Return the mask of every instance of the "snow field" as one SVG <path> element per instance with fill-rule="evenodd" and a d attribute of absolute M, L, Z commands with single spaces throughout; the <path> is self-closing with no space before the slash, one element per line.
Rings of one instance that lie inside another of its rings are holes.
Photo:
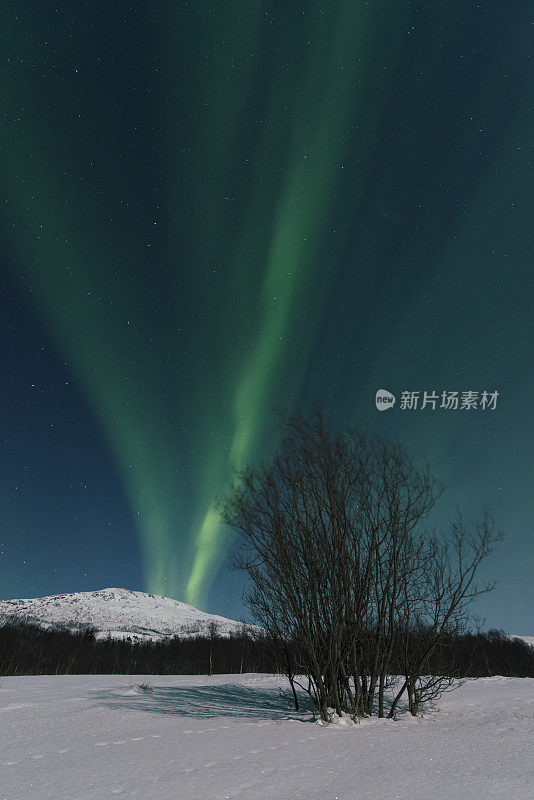
<path fill-rule="evenodd" d="M 398 721 L 367 719 L 356 725 L 319 726 L 310 722 L 310 710 L 295 712 L 279 698 L 279 689 L 288 687 L 281 676 L 92 676 L 11 676 L 0 679 L 0 800 L 109 800 L 114 797 L 164 800 L 531 800 L 534 796 L 534 679 L 489 678 L 472 681 L 440 699 L 440 710 L 416 719 L 404 714 Z M 145 682 L 149 690 L 137 688 Z"/>

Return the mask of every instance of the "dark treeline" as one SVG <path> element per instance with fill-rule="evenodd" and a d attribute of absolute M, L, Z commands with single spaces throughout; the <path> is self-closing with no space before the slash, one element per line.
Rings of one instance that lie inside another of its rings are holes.
<path fill-rule="evenodd" d="M 460 679 L 465 678 L 490 677 L 496 675 L 512 677 L 534 677 L 534 647 L 529 646 L 525 641 L 508 637 L 503 631 L 491 630 L 487 632 L 470 633 L 445 637 L 439 644 L 429 659 L 427 667 L 428 675 L 443 676 Z M 402 674 L 402 659 L 395 653 L 392 663 L 392 674 Z"/>
<path fill-rule="evenodd" d="M 260 672 L 276 672 L 276 665 L 262 644 L 244 633 L 225 638 L 217 636 L 186 638 L 172 638 L 160 641 L 133 642 L 129 639 L 97 639 L 92 629 L 76 632 L 40 628 L 32 624 L 13 622 L 0 626 L 0 675 L 53 674 L 194 674 Z"/>
<path fill-rule="evenodd" d="M 515 677 L 534 677 L 534 648 L 521 639 L 509 638 L 503 631 L 492 630 L 482 633 L 469 633 L 443 641 L 440 654 L 439 650 L 430 671 L 434 674 L 448 672 L 455 677 L 485 677 L 496 675 Z M 440 659 L 442 664 L 440 671 Z"/>
<path fill-rule="evenodd" d="M 176 638 L 154 642 L 133 642 L 129 640 L 97 639 L 92 629 L 81 632 L 45 629 L 27 623 L 11 622 L 0 627 L 0 675 L 57 674 L 192 674 L 287 673 L 288 643 L 282 649 L 271 641 L 258 636 L 252 637 L 245 632 L 227 638 L 219 637 Z M 449 676 L 453 678 L 482 677 L 497 675 L 520 677 L 534 677 L 534 649 L 521 640 L 508 638 L 502 631 L 490 631 L 485 633 L 469 633 L 444 640 L 428 662 L 428 674 Z M 392 658 L 393 673 L 402 674 L 401 659 Z M 298 654 L 293 652 L 290 659 L 298 662 Z"/>

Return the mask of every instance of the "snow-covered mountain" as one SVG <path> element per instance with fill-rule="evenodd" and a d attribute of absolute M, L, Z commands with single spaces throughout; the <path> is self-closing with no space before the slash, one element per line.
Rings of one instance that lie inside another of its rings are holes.
<path fill-rule="evenodd" d="M 134 640 L 157 640 L 174 636 L 187 637 L 209 634 L 211 625 L 215 624 L 218 635 L 225 637 L 243 628 L 241 623 L 216 615 L 208 614 L 184 603 L 166 597 L 117 588 L 110 588 L 97 591 L 66 594 L 30 599 L 16 599 L 0 602 L 0 622 L 14 618 L 46 627 L 63 628 L 77 630 L 89 627 L 96 629 L 98 638 L 110 636 L 114 638 L 130 637 Z"/>
<path fill-rule="evenodd" d="M 534 647 L 534 636 L 516 635 L 511 634 L 510 637 L 523 640 L 525 643 L 532 647 Z"/>

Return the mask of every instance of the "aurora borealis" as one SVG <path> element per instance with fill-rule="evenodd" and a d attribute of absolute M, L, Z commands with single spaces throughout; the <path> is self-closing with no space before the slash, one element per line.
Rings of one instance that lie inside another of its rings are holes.
<path fill-rule="evenodd" d="M 532 26 L 526 2 L 258 2 L 75 3 L 10 3 L 4 18 L 2 150 L 4 197 L 2 216 L 4 415 L 2 598 L 118 586 L 164 594 L 221 613 L 240 614 L 238 587 L 225 567 L 231 540 L 219 523 L 214 503 L 242 464 L 267 456 L 276 442 L 277 414 L 319 399 L 342 421 L 365 422 L 421 451 L 448 486 L 440 513 L 457 504 L 474 514 L 487 505 L 506 534 L 505 546 L 492 563 L 501 586 L 480 609 L 491 624 L 533 634 L 532 427 L 532 151 Z M 495 413 L 375 412 L 374 393 L 381 386 L 399 395 L 402 390 L 499 390 L 501 399 Z"/>

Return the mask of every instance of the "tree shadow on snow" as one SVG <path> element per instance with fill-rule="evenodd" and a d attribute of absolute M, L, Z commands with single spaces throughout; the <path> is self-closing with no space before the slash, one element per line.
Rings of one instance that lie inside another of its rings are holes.
<path fill-rule="evenodd" d="M 109 708 L 140 710 L 155 713 L 201 718 L 232 717 L 259 720 L 284 720 L 309 721 L 313 710 L 313 705 L 305 693 L 298 692 L 300 711 L 295 711 L 291 698 L 285 693 L 283 697 L 280 689 L 258 688 L 229 684 L 216 686 L 169 687 L 155 687 L 146 691 L 131 687 L 127 689 L 100 692 L 96 695 L 99 702 Z"/>

